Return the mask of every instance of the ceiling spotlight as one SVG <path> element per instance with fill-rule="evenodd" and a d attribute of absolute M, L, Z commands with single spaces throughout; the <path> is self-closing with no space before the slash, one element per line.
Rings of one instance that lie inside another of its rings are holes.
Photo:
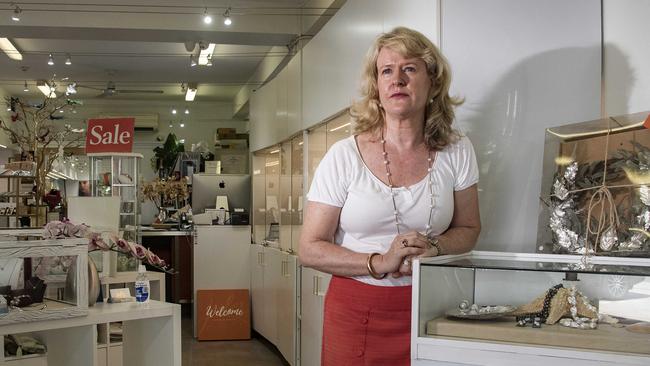
<path fill-rule="evenodd" d="M 203 18 L 203 22 L 206 24 L 211 24 L 212 22 L 212 17 L 208 14 L 207 9 L 206 7 L 204 13 Z"/>
<path fill-rule="evenodd" d="M 183 144 L 185 143 L 185 139 L 180 139 L 179 142 Z M 181 127 L 183 127 L 182 124 Z"/>
<path fill-rule="evenodd" d="M 190 113 L 189 109 L 186 107 L 184 112 L 186 115 Z"/>
<path fill-rule="evenodd" d="M 170 121 L 169 128 L 173 128 L 173 125 Z"/>
<path fill-rule="evenodd" d="M 191 67 L 195 67 L 197 64 L 197 60 L 195 55 L 190 55 L 190 65 Z"/>
<path fill-rule="evenodd" d="M 182 129 L 185 125 L 182 121 L 179 126 L 180 126 Z M 183 142 L 182 140 L 181 142 Z"/>
<path fill-rule="evenodd" d="M 26 80 L 24 83 L 24 87 L 23 91 L 26 92 L 30 91 L 29 90 Z"/>
<path fill-rule="evenodd" d="M 224 25 L 229 26 L 232 24 L 232 20 L 230 16 L 230 12 L 231 8 L 229 8 L 231 7 L 227 8 L 223 15 L 224 17 Z"/>
<path fill-rule="evenodd" d="M 177 115 L 177 110 L 174 108 L 172 108 L 171 113 L 175 115 L 176 113 Z"/>
<path fill-rule="evenodd" d="M 50 53 L 48 57 L 48 65 L 54 65 L 54 62 L 52 54 Z"/>
<path fill-rule="evenodd" d="M 22 11 L 18 6 L 19 5 L 15 5 L 15 8 L 12 14 L 11 19 L 16 22 L 19 22 L 20 20 L 20 15 Z"/>
<path fill-rule="evenodd" d="M 66 59 L 65 63 L 66 65 L 70 65 L 72 64 L 71 59 L 70 53 L 69 55 L 68 53 Z"/>

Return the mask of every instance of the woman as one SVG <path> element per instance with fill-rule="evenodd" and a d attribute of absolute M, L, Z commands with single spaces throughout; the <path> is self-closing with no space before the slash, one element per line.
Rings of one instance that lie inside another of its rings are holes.
<path fill-rule="evenodd" d="M 301 264 L 333 275 L 326 295 L 323 336 L 322 365 L 410 365 L 411 258 L 461 253 L 472 250 L 480 231 L 477 191 L 478 171 L 473 149 L 469 140 L 451 128 L 455 106 L 462 102 L 449 96 L 450 72 L 448 64 L 435 46 L 419 32 L 400 27 L 379 37 L 369 51 L 364 72 L 363 99 L 350 109 L 355 125 L 355 135 L 333 145 L 322 160 L 316 172 L 309 192 L 299 251 Z"/>

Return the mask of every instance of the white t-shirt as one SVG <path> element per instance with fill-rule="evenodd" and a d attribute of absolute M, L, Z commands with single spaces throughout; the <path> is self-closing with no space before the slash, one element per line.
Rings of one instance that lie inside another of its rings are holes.
<path fill-rule="evenodd" d="M 334 144 L 328 151 L 317 168 L 307 197 L 308 200 L 342 208 L 338 227 L 335 236 L 335 243 L 356 252 L 365 253 L 386 253 L 397 233 L 393 205 L 390 194 L 390 188 L 373 174 L 362 159 L 354 135 Z M 454 192 L 465 189 L 478 182 L 478 169 L 473 147 L 468 137 L 462 137 L 459 141 L 438 152 L 431 172 L 434 207 L 431 216 L 431 235 L 436 236 L 447 230 L 452 219 L 454 206 Z M 401 218 L 400 233 L 414 231 L 425 233 L 430 209 L 426 175 L 421 181 L 408 187 L 394 188 L 396 207 Z M 352 278 L 365 283 L 383 286 L 402 286 L 411 284 L 411 276 L 406 276 L 396 279 L 389 275 L 382 280 L 378 280 L 366 275 Z"/>

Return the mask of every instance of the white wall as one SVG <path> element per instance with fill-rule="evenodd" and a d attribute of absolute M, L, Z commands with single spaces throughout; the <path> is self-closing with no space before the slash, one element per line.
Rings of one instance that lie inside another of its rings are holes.
<path fill-rule="evenodd" d="M 605 0 L 603 3 L 604 43 L 605 41 L 604 58 L 605 111 L 607 115 L 616 115 L 646 111 L 650 111 L 650 38 L 647 24 L 650 13 L 650 0 Z"/>
<path fill-rule="evenodd" d="M 488 250 L 534 252 L 536 248 L 536 239 L 545 128 L 598 118 L 600 111 L 600 9 L 599 1 L 587 0 L 566 1 L 560 0 L 541 1 L 531 0 L 494 0 L 487 2 L 475 0 L 444 0 L 442 4 L 442 50 L 449 60 L 454 74 L 452 93 L 464 96 L 467 102 L 457 111 L 457 125 L 468 134 L 475 148 L 480 169 L 479 194 L 483 229 L 479 241 L 478 249 Z"/>

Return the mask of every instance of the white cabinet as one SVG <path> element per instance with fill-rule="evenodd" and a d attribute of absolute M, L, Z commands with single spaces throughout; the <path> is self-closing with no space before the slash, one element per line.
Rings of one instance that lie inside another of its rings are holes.
<path fill-rule="evenodd" d="M 203 289 L 248 289 L 251 285 L 251 269 L 249 260 L 251 245 L 251 226 L 238 226 L 220 225 L 208 226 L 196 226 L 196 236 L 193 249 L 193 298 L 196 300 L 196 291 Z M 194 320 L 194 335 L 196 338 L 196 316 L 193 316 Z M 194 314 L 196 315 L 196 301 L 194 301 Z"/>
<path fill-rule="evenodd" d="M 113 304 L 99 303 L 88 309 L 88 315 L 84 317 L 38 321 L 0 326 L 0 338 L 7 334 L 30 333 L 41 340 L 47 347 L 47 353 L 42 356 L 17 358 L 4 358 L 4 351 L 0 353 L 0 366 L 96 366 L 122 364 L 126 366 L 181 366 L 181 334 L 180 305 L 164 303 L 152 300 L 147 304 L 125 303 Z M 101 336 L 98 340 L 98 328 L 113 322 L 122 322 L 124 341 L 121 346 L 109 347 L 101 345 Z M 0 346 L 0 351 L 4 348 Z"/>
<path fill-rule="evenodd" d="M 300 322 L 300 365 L 308 366 L 320 364 L 322 338 L 324 299 L 325 294 L 330 281 L 331 275 L 320 272 L 310 268 L 301 267 L 302 276 L 301 280 L 300 297 L 301 301 Z"/>
<path fill-rule="evenodd" d="M 278 281 L 277 298 L 277 335 L 278 341 L 276 345 L 284 357 L 292 366 L 296 365 L 297 351 L 297 306 L 298 302 L 297 291 L 297 273 L 297 257 L 288 253 L 281 252 L 277 257 L 280 261 Z M 275 266 L 274 270 L 279 269 Z"/>
<path fill-rule="evenodd" d="M 279 276 L 278 271 L 274 270 L 279 266 L 279 261 L 280 251 L 275 249 L 258 245 L 251 245 L 251 251 L 252 269 L 251 278 L 253 317 L 253 329 L 259 333 L 273 344 L 277 344 L 277 298 L 276 289 L 278 288 Z"/>
<path fill-rule="evenodd" d="M 251 284 L 253 329 L 259 333 L 276 346 L 290 365 L 295 365 L 297 356 L 297 300 L 297 260 L 295 256 L 277 249 L 254 244 L 251 248 L 250 254 L 251 268 Z"/>

